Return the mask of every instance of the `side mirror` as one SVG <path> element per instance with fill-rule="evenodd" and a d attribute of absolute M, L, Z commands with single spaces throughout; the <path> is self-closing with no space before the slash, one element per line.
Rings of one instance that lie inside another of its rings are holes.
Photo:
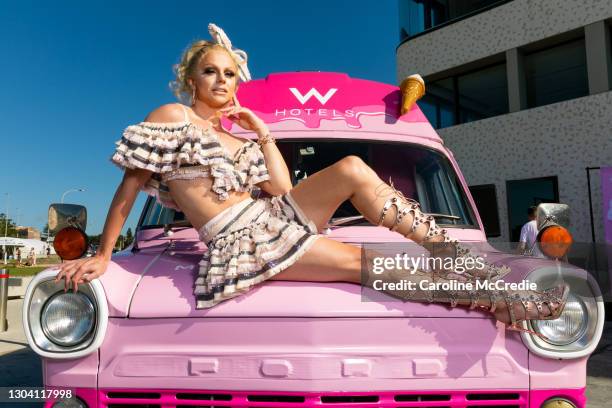
<path fill-rule="evenodd" d="M 569 228 L 570 222 L 570 210 L 568 205 L 555 203 L 542 203 L 537 207 L 536 218 L 538 233 L 537 240 L 541 250 L 546 255 L 552 258 L 558 259 L 564 257 L 567 253 L 573 241 Z"/>
<path fill-rule="evenodd" d="M 80 258 L 87 251 L 88 243 L 88 239 L 85 233 L 87 218 L 86 208 L 84 206 L 72 204 L 56 204 L 49 205 L 48 216 L 49 233 L 55 236 L 53 243 L 55 251 L 63 260 L 70 260 Z"/>
<path fill-rule="evenodd" d="M 49 206 L 48 215 L 48 219 L 49 233 L 54 235 L 65 227 L 74 227 L 86 231 L 87 215 L 86 207 L 74 204 L 63 204 L 54 203 Z"/>

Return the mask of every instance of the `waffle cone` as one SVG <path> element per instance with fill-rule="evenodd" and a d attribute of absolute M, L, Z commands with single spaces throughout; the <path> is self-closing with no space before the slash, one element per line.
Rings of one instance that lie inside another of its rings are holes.
<path fill-rule="evenodd" d="M 402 98 L 401 115 L 402 115 L 411 110 L 412 107 L 416 101 L 422 97 L 425 93 L 425 85 L 423 80 L 421 76 L 417 74 L 408 77 L 401 82 L 400 87 L 402 94 Z"/>

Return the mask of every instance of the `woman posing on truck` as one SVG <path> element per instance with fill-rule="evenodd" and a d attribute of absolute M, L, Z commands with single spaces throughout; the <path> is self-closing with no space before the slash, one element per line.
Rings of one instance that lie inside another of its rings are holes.
<path fill-rule="evenodd" d="M 241 107 L 235 98 L 239 80 L 250 80 L 244 51 L 234 50 L 223 31 L 211 24 L 210 28 L 214 41 L 196 41 L 184 53 L 176 69 L 175 90 L 178 96 L 189 95 L 192 107 L 179 104 L 164 105 L 152 111 L 143 122 L 127 127 L 111 160 L 126 170 L 109 209 L 97 255 L 61 264 L 56 283 L 62 279 L 76 291 L 79 283 L 95 279 L 105 272 L 116 240 L 140 190 L 155 195 L 163 205 L 182 211 L 208 248 L 203 257 L 194 290 L 197 308 L 206 308 L 247 291 L 254 285 L 267 279 L 306 281 L 341 281 L 361 283 L 362 249 L 317 234 L 325 225 L 342 202 L 348 199 L 367 221 L 393 229 L 413 241 L 431 249 L 434 243 L 441 243 L 455 257 L 466 256 L 466 251 L 437 226 L 433 217 L 421 212 L 418 204 L 381 180 L 373 170 L 358 157 L 349 156 L 307 178 L 293 188 L 288 169 L 266 124 L 246 107 Z M 517 322 L 528 319 L 554 319 L 560 315 L 568 292 L 566 284 L 545 291 L 385 290 L 386 294 L 406 300 L 448 302 L 453 306 L 458 305 L 487 309 L 511 328 L 519 329 Z M 468 281 L 499 276 L 501 267 L 485 264 L 485 268 L 461 275 L 441 270 L 423 270 L 401 277 L 393 271 L 385 276 L 388 281 L 398 280 L 449 282 L 453 280 Z M 223 128 L 220 120 L 222 116 L 257 135 L 257 143 L 236 137 Z M 272 197 L 253 200 L 250 193 L 255 185 Z M 366 265 L 371 265 L 372 256 L 366 254 Z M 371 273 L 365 285 L 371 285 L 374 278 Z"/>

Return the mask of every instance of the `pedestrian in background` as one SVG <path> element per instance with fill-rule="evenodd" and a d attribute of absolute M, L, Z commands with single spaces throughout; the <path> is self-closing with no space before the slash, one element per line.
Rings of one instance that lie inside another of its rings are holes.
<path fill-rule="evenodd" d="M 31 247 L 28 257 L 28 262 L 30 266 L 32 266 L 36 265 L 36 255 L 35 251 L 33 247 Z"/>
<path fill-rule="evenodd" d="M 533 206 L 528 208 L 527 212 L 529 221 L 523 225 L 520 235 L 519 244 L 517 251 L 518 253 L 523 255 L 543 258 L 544 256 L 540 250 L 537 241 L 538 230 L 537 227 L 536 215 L 537 207 Z"/>

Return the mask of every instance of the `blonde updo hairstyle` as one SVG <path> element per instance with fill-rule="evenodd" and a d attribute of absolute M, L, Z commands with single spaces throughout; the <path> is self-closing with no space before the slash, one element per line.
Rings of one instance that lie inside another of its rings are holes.
<path fill-rule="evenodd" d="M 238 68 L 238 63 L 235 57 L 222 45 L 209 41 L 203 40 L 199 40 L 192 43 L 183 53 L 180 62 L 172 67 L 176 78 L 170 82 L 170 88 L 179 100 L 190 105 L 193 104 L 193 94 L 194 90 L 189 80 L 195 75 L 198 64 L 201 58 L 207 53 L 212 50 L 222 50 L 228 53 Z"/>

